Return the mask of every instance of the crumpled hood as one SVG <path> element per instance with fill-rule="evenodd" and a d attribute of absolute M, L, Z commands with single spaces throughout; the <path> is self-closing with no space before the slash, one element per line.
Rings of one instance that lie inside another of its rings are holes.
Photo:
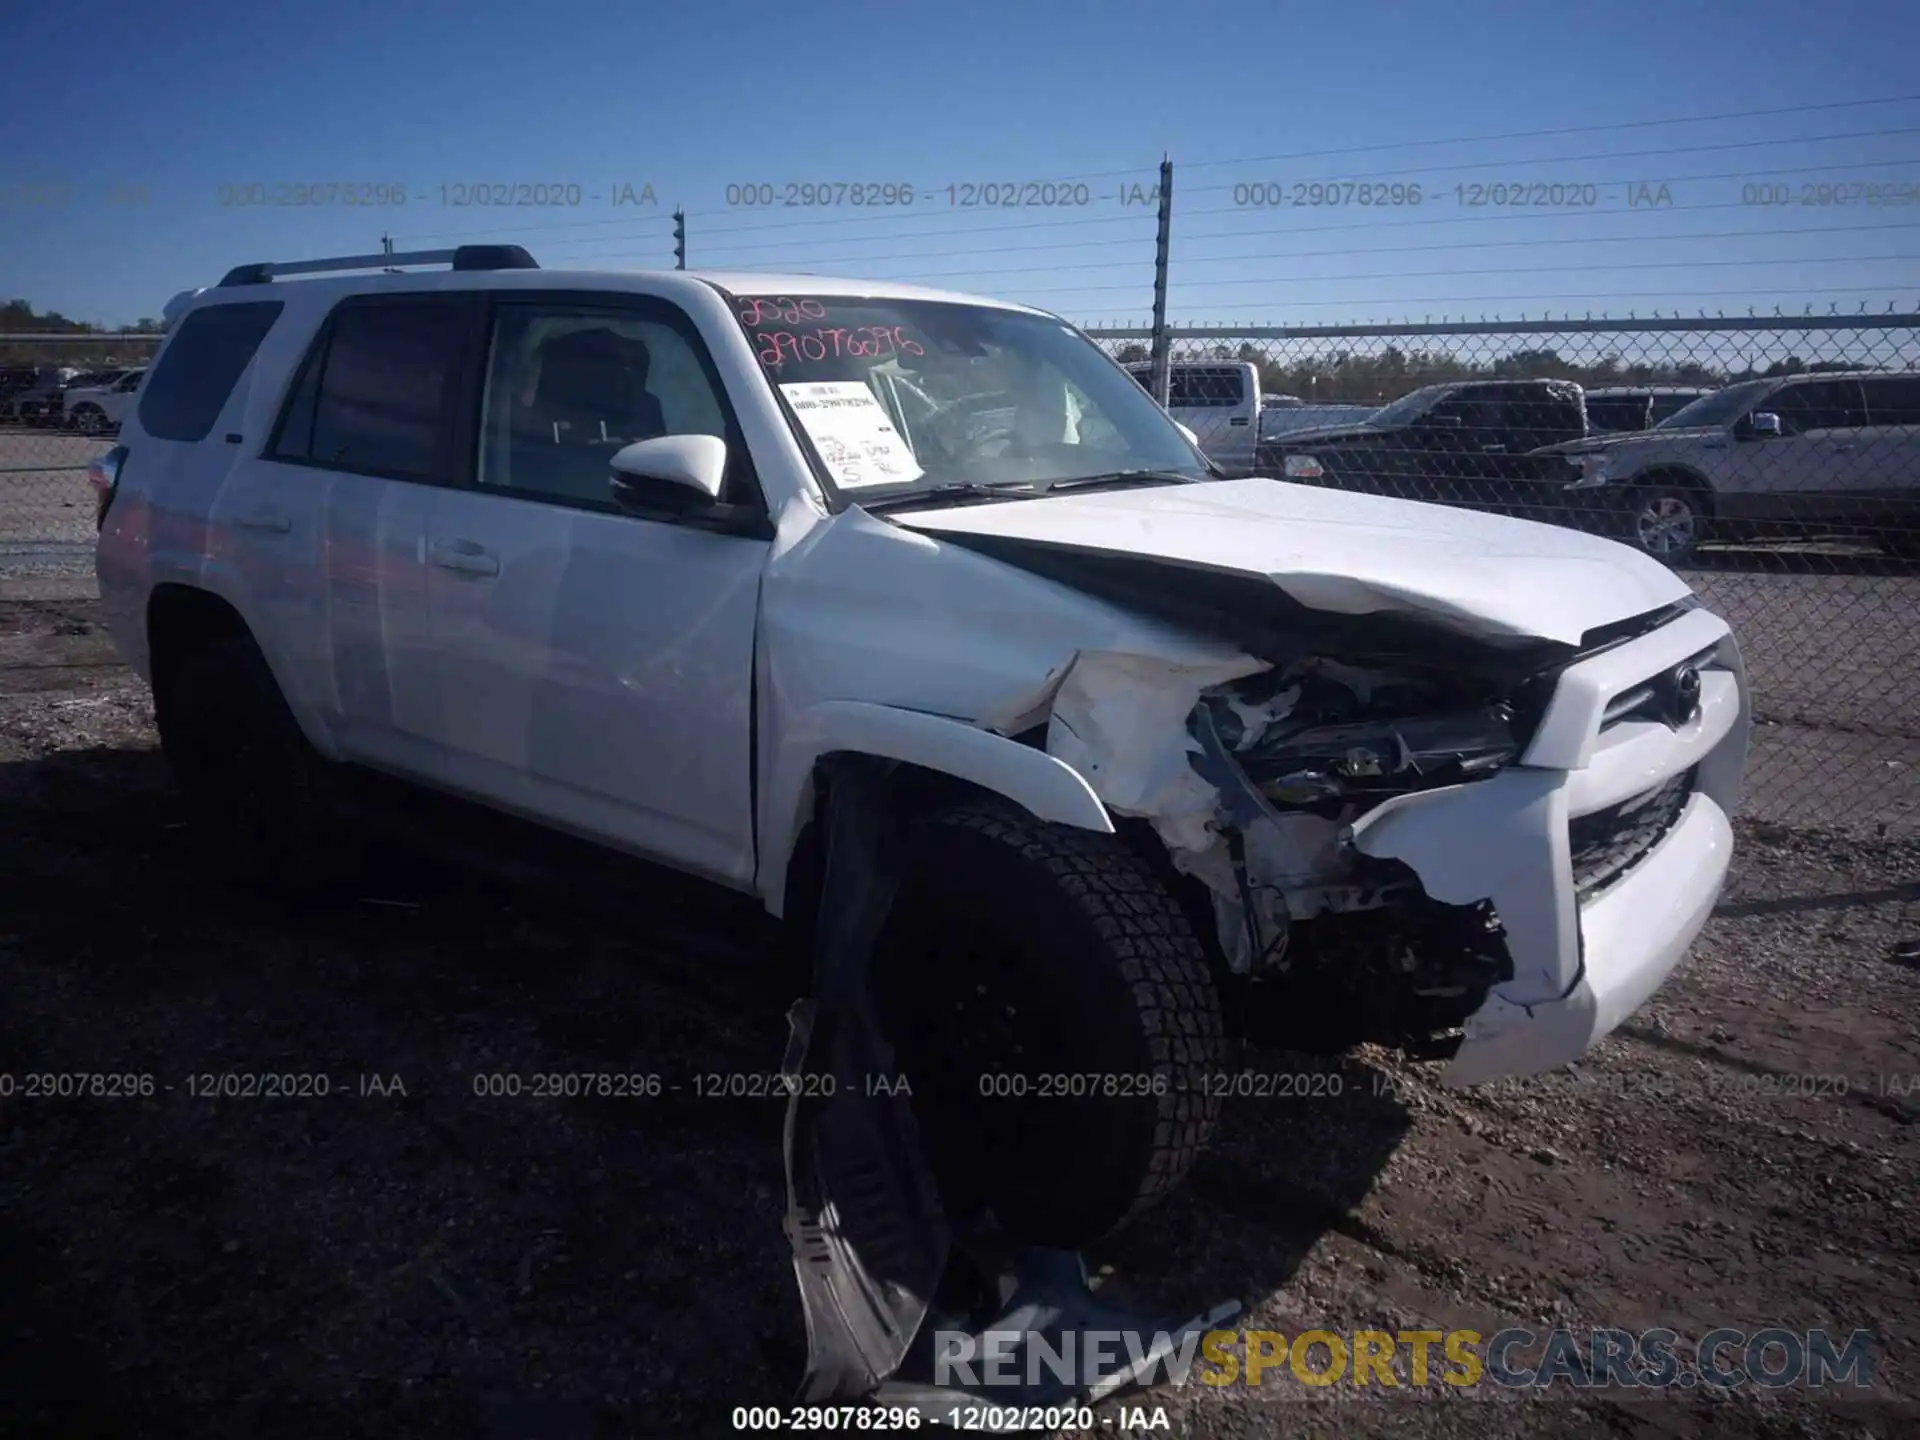
<path fill-rule="evenodd" d="M 1147 556 L 1178 566 L 1268 579 L 1303 606 L 1335 614 L 1413 616 L 1470 636 L 1544 639 L 1576 646 L 1592 628 L 1650 612 L 1687 597 L 1689 588 L 1661 563 L 1614 542 L 1557 526 L 1412 501 L 1254 478 L 1030 499 L 889 515 L 885 518 L 923 533 L 995 537 L 1085 553 Z"/>

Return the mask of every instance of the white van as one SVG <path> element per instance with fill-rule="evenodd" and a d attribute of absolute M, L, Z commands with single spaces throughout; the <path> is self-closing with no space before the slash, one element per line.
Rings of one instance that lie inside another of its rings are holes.
<path fill-rule="evenodd" d="M 1262 402 L 1258 368 L 1252 362 L 1176 362 L 1171 365 L 1168 411 L 1174 419 L 1194 432 L 1203 451 L 1231 475 L 1249 475 L 1253 468 Z M 1151 364 L 1137 362 L 1126 367 L 1142 385 L 1151 388 Z"/>

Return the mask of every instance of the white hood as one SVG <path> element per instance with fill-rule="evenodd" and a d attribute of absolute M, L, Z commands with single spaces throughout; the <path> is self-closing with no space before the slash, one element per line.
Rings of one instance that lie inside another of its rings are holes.
<path fill-rule="evenodd" d="M 1667 567 L 1618 543 L 1557 526 L 1424 503 L 1257 479 L 1116 490 L 900 513 L 886 518 L 925 533 L 1006 537 L 1085 551 L 1151 556 L 1177 564 L 1269 579 L 1305 606 L 1332 613 L 1419 615 L 1452 630 L 1481 636 L 1530 637 L 1577 645 L 1587 630 L 1678 602 L 1691 592 Z"/>

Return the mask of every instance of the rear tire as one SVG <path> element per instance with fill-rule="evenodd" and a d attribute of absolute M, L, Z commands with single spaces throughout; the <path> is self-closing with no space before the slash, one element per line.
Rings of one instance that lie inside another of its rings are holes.
<path fill-rule="evenodd" d="M 1080 1249 L 1115 1230 L 1173 1190 L 1203 1152 L 1220 1108 L 1208 1085 L 1226 1055 L 1220 1007 L 1201 946 L 1179 905 L 1141 858 L 1113 836 L 1043 822 L 1003 802 L 972 802 L 926 816 L 912 827 L 906 847 L 902 888 L 876 959 L 874 993 L 908 1083 L 930 1161 L 951 1210 L 987 1210 L 1021 1242 Z"/>
<path fill-rule="evenodd" d="M 293 896 L 312 895 L 345 878 L 351 853 L 324 802 L 326 764 L 307 743 L 263 655 L 250 637 L 218 639 L 197 647 L 156 676 L 155 708 L 162 749 L 186 797 L 195 838 L 227 878 Z"/>

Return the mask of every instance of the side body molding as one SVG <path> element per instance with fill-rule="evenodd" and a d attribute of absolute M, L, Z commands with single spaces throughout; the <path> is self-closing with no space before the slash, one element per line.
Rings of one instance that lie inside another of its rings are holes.
<path fill-rule="evenodd" d="M 811 803 L 811 781 L 818 758 L 833 752 L 849 752 L 907 762 L 969 781 L 1019 804 L 1040 819 L 1113 834 L 1112 818 L 1085 778 L 1057 758 L 984 729 L 941 716 L 857 701 L 826 701 L 792 716 L 761 800 L 761 858 L 758 888 L 767 907 L 776 917 L 783 911 L 788 864 Z"/>

